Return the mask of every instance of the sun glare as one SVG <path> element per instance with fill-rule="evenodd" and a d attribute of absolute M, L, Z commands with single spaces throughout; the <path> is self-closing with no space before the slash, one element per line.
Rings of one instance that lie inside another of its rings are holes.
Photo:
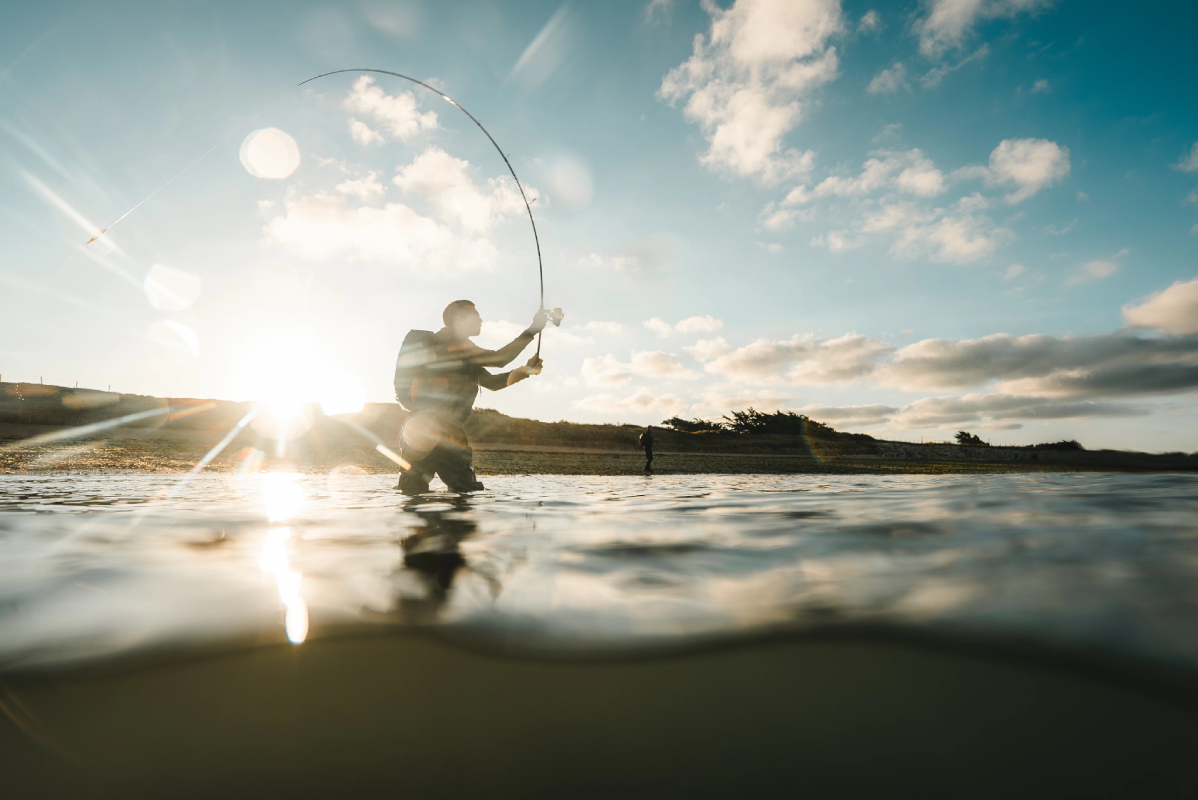
<path fill-rule="evenodd" d="M 311 346 L 301 338 L 281 335 L 256 347 L 251 345 L 246 348 L 247 357 L 238 394 L 261 404 L 261 411 L 253 422 L 254 429 L 263 436 L 281 442 L 301 436 L 312 426 L 317 406 L 322 414 L 329 416 L 358 413 L 365 404 L 365 390 L 360 380 L 352 374 L 329 369 Z"/>

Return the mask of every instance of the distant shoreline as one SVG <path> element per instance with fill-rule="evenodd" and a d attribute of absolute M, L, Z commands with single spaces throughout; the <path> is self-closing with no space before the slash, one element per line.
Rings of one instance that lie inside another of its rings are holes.
<path fill-rule="evenodd" d="M 821 457 L 791 453 L 693 452 L 659 449 L 654 460 L 654 474 L 959 474 L 1128 471 L 1133 472 L 1190 472 L 1198 468 L 1194 458 L 1101 452 L 1054 453 L 1038 461 L 985 458 L 1011 454 L 978 452 L 984 448 L 929 447 L 925 458 L 858 454 Z M 220 437 L 209 432 L 114 428 L 91 437 L 46 444 L 15 446 L 19 441 L 58 429 L 52 426 L 0 424 L 0 474 L 181 474 L 192 468 Z M 237 438 L 205 470 L 222 474 L 240 471 L 291 471 L 323 475 L 338 470 L 364 474 L 398 474 L 397 467 L 365 442 L 343 440 L 292 442 L 281 458 L 251 431 Z M 475 464 L 480 476 L 540 474 L 561 475 L 643 475 L 644 455 L 634 451 L 596 448 L 577 448 L 480 442 L 475 444 Z"/>
<path fill-rule="evenodd" d="M 189 470 L 253 408 L 253 403 L 129 395 L 35 384 L 0 383 L 0 470 L 1 474 L 95 472 L 181 473 Z M 866 435 L 845 433 L 814 423 L 800 435 L 714 433 L 689 433 L 654 426 L 657 474 L 925 474 L 1081 471 L 1191 472 L 1198 470 L 1198 454 L 1156 454 L 1064 448 L 1053 445 L 1027 447 L 921 444 L 880 440 Z M 509 417 L 493 410 L 477 409 L 466 425 L 480 475 L 524 474 L 643 475 L 643 459 L 637 439 L 644 426 L 539 421 Z M 374 442 L 337 420 L 324 417 L 315 406 L 308 406 L 308 427 L 278 455 L 275 440 L 247 425 L 205 469 L 218 472 L 289 469 L 307 473 L 329 472 L 339 467 L 370 473 L 397 473 L 397 466 L 373 448 L 377 440 L 398 451 L 398 434 L 408 414 L 395 403 L 371 403 L 349 419 Z M 43 437 L 89 425 L 87 434 L 49 443 Z M 125 424 L 102 430 L 93 429 L 119 419 Z"/>

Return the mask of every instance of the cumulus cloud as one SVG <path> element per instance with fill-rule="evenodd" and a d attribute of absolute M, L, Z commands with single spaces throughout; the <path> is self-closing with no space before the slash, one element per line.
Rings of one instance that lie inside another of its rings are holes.
<path fill-rule="evenodd" d="M 945 190 L 944 176 L 919 148 L 904 152 L 879 151 L 863 164 L 861 172 L 855 176 L 829 176 L 809 190 L 804 184 L 792 189 L 783 200 L 783 206 L 793 206 L 805 204 L 817 199 L 828 197 L 855 197 L 867 195 L 885 189 L 925 197 L 936 196 Z"/>
<path fill-rule="evenodd" d="M 1176 335 L 1198 334 L 1198 277 L 1189 281 L 1177 281 L 1170 286 L 1122 309 L 1122 315 L 1125 323 Z"/>
<path fill-rule="evenodd" d="M 1188 154 L 1184 155 L 1175 166 L 1176 169 L 1186 172 L 1198 172 L 1198 142 L 1195 142 L 1191 147 Z"/>
<path fill-rule="evenodd" d="M 815 247 L 826 247 L 830 252 L 837 253 L 846 251 L 860 246 L 864 243 L 859 240 L 853 240 L 848 236 L 848 232 L 844 230 L 838 231 L 830 231 L 825 234 L 818 235 L 811 240 L 811 245 Z"/>
<path fill-rule="evenodd" d="M 748 383 L 764 383 L 823 384 L 855 380 L 868 375 L 876 369 L 878 361 L 894 351 L 895 347 L 878 338 L 849 334 L 833 339 L 819 340 L 809 335 L 799 334 L 788 340 L 777 341 L 761 339 L 739 348 L 731 348 L 721 339 L 700 342 L 687 350 L 688 354 L 704 363 L 706 372 Z"/>
<path fill-rule="evenodd" d="M 394 95 L 388 95 L 375 85 L 372 76 L 363 75 L 356 80 L 343 104 L 348 111 L 371 117 L 386 130 L 402 141 L 407 141 L 419 133 L 433 130 L 438 127 L 437 113 L 431 111 L 420 113 L 415 95 L 409 91 L 402 91 Z M 356 128 L 351 120 L 351 130 L 355 139 L 364 144 L 372 142 L 377 133 L 360 123 L 361 128 Z"/>
<path fill-rule="evenodd" d="M 1016 263 L 1010 265 L 1005 272 L 1003 278 L 1005 280 L 1012 280 L 1022 275 L 1026 272 L 1026 268 L 1021 264 Z"/>
<path fill-rule="evenodd" d="M 659 351 L 633 352 L 630 362 L 620 362 L 613 354 L 585 359 L 581 369 L 581 376 L 588 385 L 598 386 L 607 385 L 627 385 L 634 378 L 681 380 L 688 380 L 698 378 L 699 374 L 685 368 L 675 355 Z"/>
<path fill-rule="evenodd" d="M 887 94 L 896 92 L 899 88 L 907 88 L 906 77 L 906 67 L 900 62 L 896 62 L 891 68 L 880 71 L 867 86 L 867 93 L 874 94 Z"/>
<path fill-rule="evenodd" d="M 879 14 L 876 10 L 870 10 L 863 15 L 860 20 L 857 27 L 857 32 L 865 34 L 878 32 L 884 27 Z"/>
<path fill-rule="evenodd" d="M 364 201 L 380 197 L 385 193 L 385 188 L 377 179 L 377 173 L 372 171 L 364 178 L 344 181 L 335 187 L 337 191 L 343 194 L 354 196 Z"/>
<path fill-rule="evenodd" d="M 506 215 L 524 211 L 524 204 L 513 182 L 505 177 L 488 179 L 484 188 L 477 185 L 470 176 L 470 162 L 453 157 L 437 147 L 429 146 L 408 165 L 400 168 L 392 182 L 406 192 L 423 195 L 429 198 L 442 220 L 459 224 L 464 230 L 485 234 L 494 221 Z"/>
<path fill-rule="evenodd" d="M 599 413 L 624 413 L 640 415 L 654 414 L 664 418 L 672 417 L 684 412 L 688 404 L 685 400 L 675 394 L 655 395 L 642 387 L 631 396 L 621 397 L 611 394 L 601 394 L 581 399 L 571 404 L 577 409 Z"/>
<path fill-rule="evenodd" d="M 925 254 L 937 261 L 957 263 L 965 263 L 992 255 L 1003 239 L 1011 234 L 1006 229 L 998 228 L 986 217 L 967 213 L 945 213 L 930 223 L 914 222 L 903 227 L 891 248 L 893 254 L 902 257 L 914 257 Z"/>
<path fill-rule="evenodd" d="M 688 334 L 709 332 L 713 332 L 722 329 L 724 322 L 709 315 L 693 316 L 679 321 L 676 325 L 672 325 L 657 317 L 644 321 L 643 326 L 649 330 L 664 338 L 676 333 Z"/>
<path fill-rule="evenodd" d="M 399 265 L 461 270 L 490 268 L 497 261 L 497 249 L 487 240 L 456 235 L 449 227 L 422 216 L 406 205 L 391 202 L 379 208 L 371 207 L 350 208 L 344 196 L 321 192 L 310 196 L 289 196 L 284 202 L 284 213 L 270 220 L 264 228 L 266 238 L 303 257 L 311 259 L 344 258 L 351 260 L 371 260 Z"/>
<path fill-rule="evenodd" d="M 359 120 L 352 118 L 349 120 L 352 139 L 363 145 L 377 144 L 381 144 L 384 140 L 383 136 Z"/>
<path fill-rule="evenodd" d="M 839 428 L 852 428 L 878 426 L 886 422 L 897 413 L 900 409 L 880 404 L 869 404 L 867 405 L 835 406 L 821 405 L 809 405 L 796 409 L 797 413 L 803 414 L 814 420 Z"/>
<path fill-rule="evenodd" d="M 647 329 L 655 333 L 660 337 L 665 338 L 672 334 L 673 330 L 672 325 L 657 317 L 655 317 L 648 320 L 644 321 L 643 325 Z"/>
<path fill-rule="evenodd" d="M 784 148 L 784 138 L 800 123 L 805 100 L 815 88 L 836 78 L 838 65 L 836 49 L 828 44 L 830 38 L 844 29 L 839 0 L 738 0 L 729 9 L 722 9 L 711 0 L 705 0 L 703 6 L 713 21 L 709 36 L 696 35 L 692 57 L 665 75 L 658 95 L 672 104 L 685 99 L 683 114 L 699 125 L 710 147 L 699 159 L 711 168 L 772 183 L 811 170 L 813 153 Z"/>
<path fill-rule="evenodd" d="M 990 155 L 988 171 L 986 175 L 987 183 L 993 185 L 1014 185 L 1017 189 L 1005 198 L 1009 204 L 1016 204 L 1034 195 L 1042 189 L 1057 183 L 1070 173 L 1069 150 L 1045 139 L 1008 139 L 1001 142 Z"/>
<path fill-rule="evenodd" d="M 928 56 L 936 57 L 948 50 L 961 47 L 980 21 L 999 18 L 1012 18 L 1023 12 L 1033 13 L 1051 4 L 1052 0 L 924 0 L 924 14 L 916 21 L 914 26 L 920 37 L 920 51 Z"/>

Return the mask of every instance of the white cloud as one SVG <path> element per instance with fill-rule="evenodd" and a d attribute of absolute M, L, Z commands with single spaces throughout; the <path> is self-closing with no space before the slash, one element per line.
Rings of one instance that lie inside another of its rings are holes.
<path fill-rule="evenodd" d="M 779 208 L 775 202 L 771 201 L 766 203 L 758 218 L 762 227 L 773 232 L 778 232 L 790 228 L 796 219 L 803 220 L 811 220 L 814 216 L 814 210 L 804 210 L 796 208 Z"/>
<path fill-rule="evenodd" d="M 826 247 L 830 252 L 837 253 L 846 251 L 861 246 L 864 242 L 851 240 L 848 236 L 848 232 L 844 230 L 838 231 L 830 231 L 825 234 L 818 235 L 811 240 L 811 245 L 815 247 Z"/>
<path fill-rule="evenodd" d="M 835 48 L 827 45 L 830 37 L 844 29 L 839 0 L 739 0 L 731 7 L 723 10 L 711 0 L 705 0 L 703 6 L 712 19 L 710 37 L 696 36 L 692 58 L 670 71 L 663 79 L 658 96 L 672 103 L 686 98 L 683 115 L 700 125 L 710 147 L 699 159 L 709 167 L 771 183 L 809 171 L 813 162 L 813 153 L 784 148 L 784 138 L 800 123 L 805 99 L 815 88 L 836 78 L 838 61 Z"/>
<path fill-rule="evenodd" d="M 653 24 L 657 22 L 659 18 L 668 19 L 671 12 L 674 0 L 650 0 L 645 9 L 644 19 L 647 24 Z"/>
<path fill-rule="evenodd" d="M 1176 169 L 1186 172 L 1198 172 L 1198 142 L 1195 142 L 1191 147 L 1188 154 L 1184 155 L 1175 166 Z"/>
<path fill-rule="evenodd" d="M 1007 334 L 996 334 L 971 340 L 928 339 L 903 347 L 892 361 L 877 370 L 875 378 L 880 384 L 910 391 L 967 388 L 998 381 L 996 389 L 1001 393 L 1028 396 L 1063 396 L 1095 398 L 1139 395 L 1198 388 L 1198 338 L 1144 338 L 1121 333 L 1058 337 L 1043 335 L 1014 336 Z"/>
<path fill-rule="evenodd" d="M 817 199 L 827 197 L 853 197 L 866 195 L 885 189 L 926 197 L 938 195 L 945 190 L 944 176 L 919 148 L 903 152 L 878 151 L 862 165 L 862 171 L 856 176 L 829 176 L 810 190 L 805 186 L 799 186 L 791 190 L 783 201 L 783 206 L 803 205 Z"/>
<path fill-rule="evenodd" d="M 676 333 L 690 334 L 716 331 L 722 329 L 724 322 L 709 315 L 693 316 L 682 320 L 674 326 L 657 317 L 644 321 L 643 326 L 649 330 L 664 338 Z"/>
<path fill-rule="evenodd" d="M 884 27 L 879 14 L 876 10 L 870 10 L 863 15 L 860 20 L 857 27 L 857 32 L 865 34 L 878 32 Z"/>
<path fill-rule="evenodd" d="M 694 333 L 711 332 L 719 330 L 723 327 L 724 323 L 720 320 L 708 315 L 702 316 L 693 316 L 680 321 L 674 326 L 674 330 L 678 333 Z"/>
<path fill-rule="evenodd" d="M 998 18 L 1011 18 L 1022 12 L 1035 12 L 1051 4 L 1051 0 L 924 0 L 925 15 L 915 23 L 915 30 L 920 34 L 920 51 L 926 55 L 934 57 L 939 56 L 949 49 L 959 48 L 970 35 L 980 21 Z"/>
<path fill-rule="evenodd" d="M 1088 202 L 1090 199 L 1088 194 L 1082 191 L 1078 191 L 1076 195 L 1076 199 L 1080 202 Z"/>
<path fill-rule="evenodd" d="M 421 132 L 438 128 L 437 113 L 430 111 L 422 113 L 418 111 L 418 102 L 411 91 L 402 91 L 393 96 L 385 94 L 382 89 L 375 85 L 372 76 L 363 75 L 356 80 L 344 102 L 344 107 L 351 112 L 371 117 L 401 141 L 406 141 Z M 350 126 L 355 139 L 364 144 L 374 141 L 373 136 L 379 136 L 373 131 L 360 133 L 354 124 L 361 124 L 354 120 Z"/>
<path fill-rule="evenodd" d="M 620 323 L 603 321 L 590 321 L 583 326 L 584 330 L 591 331 L 606 336 L 619 336 L 623 335 L 623 327 Z"/>
<path fill-rule="evenodd" d="M 445 269 L 482 269 L 492 267 L 498 256 L 496 248 L 488 240 L 455 235 L 449 227 L 422 216 L 403 204 L 389 203 L 379 208 L 370 207 L 350 208 L 344 197 L 321 192 L 311 196 L 290 196 L 284 200 L 284 213 L 268 222 L 264 229 L 268 239 L 303 257 L 311 259 L 341 258 Z"/>
<path fill-rule="evenodd" d="M 620 397 L 610 394 L 602 394 L 588 397 L 573 403 L 573 407 L 581 410 L 602 413 L 624 413 L 640 415 L 654 414 L 664 418 L 670 418 L 684 412 L 688 403 L 677 395 L 669 394 L 657 396 L 642 388 L 629 397 Z"/>
<path fill-rule="evenodd" d="M 701 362 L 712 361 L 731 352 L 733 350 L 721 336 L 710 340 L 699 340 L 694 346 L 682 348 L 689 356 Z"/>
<path fill-rule="evenodd" d="M 581 369 L 581 376 L 588 385 L 627 385 L 634 378 L 677 380 L 690 380 L 700 377 L 699 374 L 685 368 L 675 355 L 659 351 L 633 352 L 630 362 L 620 362 L 613 354 L 585 359 Z"/>
<path fill-rule="evenodd" d="M 1046 79 L 1040 79 L 1035 81 L 1030 91 L 1034 94 L 1039 93 L 1047 92 L 1050 90 L 1049 83 Z"/>
<path fill-rule="evenodd" d="M 655 317 L 648 320 L 644 321 L 643 325 L 647 329 L 655 333 L 660 337 L 664 338 L 669 336 L 673 333 L 673 329 L 671 325 L 658 317 Z"/>
<path fill-rule="evenodd" d="M 797 413 L 803 414 L 816 421 L 830 425 L 835 428 L 852 428 L 878 426 L 889 420 L 900 409 L 880 404 L 870 404 L 868 405 L 836 406 L 820 405 L 810 405 L 797 409 Z"/>
<path fill-rule="evenodd" d="M 359 120 L 352 118 L 349 120 L 352 139 L 363 145 L 380 144 L 384 141 L 383 136 Z"/>
<path fill-rule="evenodd" d="M 1006 185 L 1013 184 L 1019 188 L 1005 198 L 1009 203 L 1016 204 L 1036 194 L 1040 189 L 1049 187 L 1066 177 L 1070 171 L 1069 150 L 1053 142 L 1042 139 L 1008 139 L 1002 141 L 990 155 L 987 182 L 991 184 Z"/>
<path fill-rule="evenodd" d="M 385 193 L 385 188 L 377 179 L 377 173 L 372 171 L 364 179 L 346 180 L 335 187 L 339 193 L 355 196 L 364 201 L 380 197 Z"/>
<path fill-rule="evenodd" d="M 876 369 L 878 361 L 895 351 L 895 347 L 878 338 L 849 334 L 830 340 L 817 340 L 813 336 L 798 334 L 788 340 L 777 341 L 762 339 L 733 350 L 721 339 L 700 342 L 685 352 L 705 364 L 706 372 L 746 383 L 764 383 L 823 384 L 855 380 L 868 375 Z"/>
<path fill-rule="evenodd" d="M 1177 281 L 1170 286 L 1122 309 L 1122 315 L 1125 323 L 1177 335 L 1198 334 L 1198 277 L 1189 281 Z"/>
<path fill-rule="evenodd" d="M 1010 233 L 1007 229 L 995 228 L 987 218 L 966 213 L 962 214 L 945 214 L 933 222 L 910 224 L 901 230 L 891 249 L 892 254 L 903 257 L 914 257 L 925 254 L 938 262 L 965 263 L 989 256 Z"/>
<path fill-rule="evenodd" d="M 1064 401 L 1044 398 L 989 394 L 969 394 L 961 396 L 928 398 L 915 401 L 901 408 L 891 421 L 896 427 L 910 429 L 932 428 L 985 423 L 1001 420 L 1022 419 L 1070 419 L 1143 415 L 1145 411 L 1136 407 L 1118 403 L 1081 401 Z"/>
<path fill-rule="evenodd" d="M 906 77 L 906 67 L 900 62 L 896 62 L 891 68 L 878 72 L 867 86 L 867 93 L 874 94 L 886 94 L 895 92 L 901 88 L 907 88 Z"/>
<path fill-rule="evenodd" d="M 1105 279 L 1118 271 L 1118 265 L 1112 261 L 1104 260 L 1095 260 L 1085 264 L 1072 274 L 1066 281 L 1066 285 L 1073 286 Z"/>
<path fill-rule="evenodd" d="M 766 243 L 762 242 L 758 242 L 758 245 L 764 249 L 770 254 L 775 255 L 783 251 L 783 247 L 780 243 L 774 242 Z"/>
<path fill-rule="evenodd" d="M 1003 279 L 1006 280 L 1012 280 L 1024 274 L 1026 269 L 1023 265 L 1016 263 L 1009 266 L 1004 274 Z"/>
<path fill-rule="evenodd" d="M 480 233 L 485 233 L 496 219 L 523 211 L 525 207 L 513 182 L 505 177 L 488 179 L 485 189 L 475 184 L 469 174 L 470 163 L 454 157 L 434 146 L 429 146 L 408 165 L 400 168 L 393 182 L 406 192 L 424 195 L 429 198 L 443 220 L 459 223 L 464 230 Z"/>

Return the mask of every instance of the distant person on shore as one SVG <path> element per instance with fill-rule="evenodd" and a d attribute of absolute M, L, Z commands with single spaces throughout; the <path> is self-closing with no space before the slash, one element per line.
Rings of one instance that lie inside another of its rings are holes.
<path fill-rule="evenodd" d="M 646 460 L 644 470 L 645 474 L 652 474 L 652 462 L 654 457 L 653 450 L 653 443 L 652 426 L 648 426 L 645 430 L 639 437 L 639 441 L 645 453 Z"/>
<path fill-rule="evenodd" d="M 471 414 L 480 386 L 496 392 L 541 372 L 543 362 L 536 355 L 524 365 L 508 372 L 492 374 L 485 367 L 504 367 L 517 357 L 546 325 L 549 313 L 542 309 L 534 317 L 531 325 L 511 342 L 495 351 L 482 348 L 469 340 L 481 333 L 482 318 L 472 301 L 460 300 L 449 303 L 443 313 L 444 328 L 436 332 L 411 331 L 405 339 L 397 361 L 395 383 L 397 399 L 411 413 L 401 432 L 401 455 L 412 467 L 401 475 L 397 489 L 408 495 L 427 493 L 432 476 L 439 475 L 451 491 L 462 493 L 486 488 L 477 479 L 472 463 L 472 456 L 464 426 Z"/>

